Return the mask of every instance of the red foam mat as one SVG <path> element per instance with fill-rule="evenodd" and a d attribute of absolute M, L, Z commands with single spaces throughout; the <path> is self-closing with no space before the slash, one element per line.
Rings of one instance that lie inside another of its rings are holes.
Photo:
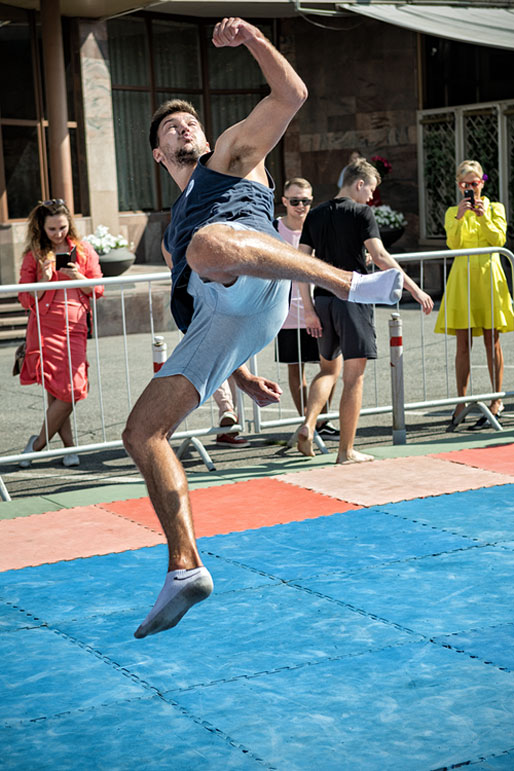
<path fill-rule="evenodd" d="M 514 476 L 514 445 L 513 443 L 470 449 L 466 449 L 452 452 L 440 453 L 433 456 L 442 459 L 464 464 L 473 467 L 496 472 L 502 474 Z"/>
<path fill-rule="evenodd" d="M 262 478 L 230 484 L 193 490 L 190 494 L 191 498 L 196 537 L 213 535 L 308 519 L 353 509 L 359 509 L 359 506 L 329 497 L 320 493 L 305 489 L 271 478 Z M 111 503 L 101 504 L 102 509 L 118 514 L 161 534 L 162 530 L 148 498 L 141 498 Z"/>
<path fill-rule="evenodd" d="M 164 541 L 163 535 L 102 509 L 95 505 L 81 507 L 78 507 L 0 521 L 0 571 L 15 569 L 31 566 L 134 549 L 158 544 Z"/>

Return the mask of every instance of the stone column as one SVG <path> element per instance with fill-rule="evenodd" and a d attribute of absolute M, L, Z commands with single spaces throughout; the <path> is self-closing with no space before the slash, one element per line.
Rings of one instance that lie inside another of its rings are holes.
<path fill-rule="evenodd" d="M 51 181 L 50 197 L 64 198 L 72 214 L 74 209 L 70 139 L 67 124 L 68 120 L 66 84 L 60 8 L 60 0 L 42 0 L 40 5 L 46 101 L 49 137 L 49 157 Z"/>
<path fill-rule="evenodd" d="M 113 235 L 117 235 L 119 231 L 118 196 L 110 73 L 108 63 L 107 27 L 105 22 L 96 22 L 82 21 L 80 25 L 80 51 L 85 137 L 92 231 L 100 224 L 107 226 Z"/>

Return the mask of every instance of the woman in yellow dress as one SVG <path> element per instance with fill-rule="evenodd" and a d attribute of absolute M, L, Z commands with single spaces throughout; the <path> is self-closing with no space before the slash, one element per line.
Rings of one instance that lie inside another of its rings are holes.
<path fill-rule="evenodd" d="M 502 391 L 504 362 L 499 333 L 514 330 L 513 306 L 506 279 L 498 254 L 459 256 L 455 258 L 449 274 L 445 292 L 436 322 L 435 332 L 456 335 L 456 354 L 455 361 L 457 392 L 459 396 L 465 396 L 470 376 L 470 347 L 474 337 L 483 335 L 488 367 L 493 391 Z M 448 248 L 453 249 L 474 248 L 491 246 L 502 247 L 505 243 L 507 226 L 504 205 L 482 196 L 485 179 L 481 165 L 477 161 L 465 160 L 458 166 L 456 177 L 462 198 L 459 204 L 448 209 L 445 216 L 445 227 Z M 464 402 L 456 406 L 447 430 L 452 432 L 457 424 L 457 418 L 464 408 Z M 489 407 L 493 415 L 499 416 L 503 410 L 503 404 L 500 399 L 493 399 Z M 488 420 L 483 415 L 470 429 L 486 428 Z"/>

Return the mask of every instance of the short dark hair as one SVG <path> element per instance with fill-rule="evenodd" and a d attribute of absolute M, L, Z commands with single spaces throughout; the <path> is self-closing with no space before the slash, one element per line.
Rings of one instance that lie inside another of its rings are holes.
<path fill-rule="evenodd" d="M 344 187 L 349 187 L 355 183 L 359 179 L 363 180 L 365 184 L 369 184 L 375 181 L 378 186 L 381 181 L 381 176 L 376 168 L 366 160 L 359 160 L 354 163 L 348 165 L 344 170 L 342 185 Z"/>
<path fill-rule="evenodd" d="M 150 126 L 149 139 L 152 150 L 158 146 L 158 130 L 161 123 L 165 117 L 174 113 L 183 112 L 191 114 L 202 125 L 198 114 L 195 108 L 190 102 L 180 99 L 173 99 L 165 102 L 157 109 L 152 117 Z"/>

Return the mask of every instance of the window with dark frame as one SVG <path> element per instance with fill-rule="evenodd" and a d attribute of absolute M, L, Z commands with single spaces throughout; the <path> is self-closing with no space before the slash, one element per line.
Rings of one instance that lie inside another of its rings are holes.
<path fill-rule="evenodd" d="M 49 174 L 47 133 L 48 129 L 45 106 L 44 79 L 38 18 L 35 12 L 12 9 L 12 18 L 0 27 L 0 174 L 5 182 L 7 209 L 3 216 L 9 220 L 24 219 L 38 200 L 52 197 L 51 181 Z M 85 164 L 81 162 L 83 140 L 77 120 L 77 105 L 81 104 L 80 79 L 76 77 L 77 69 L 76 52 L 78 47 L 73 44 L 74 21 L 62 18 L 68 102 L 68 127 L 71 141 L 74 205 L 76 213 L 87 214 L 87 181 Z"/>
<path fill-rule="evenodd" d="M 134 14 L 107 21 L 112 89 L 119 205 L 120 211 L 151 211 L 168 209 L 179 194 L 179 190 L 167 172 L 159 167 L 152 158 L 148 138 L 150 118 L 155 109 L 165 100 L 177 97 L 190 101 L 198 111 L 212 147 L 218 135 L 228 126 L 244 118 L 269 90 L 259 67 L 245 48 L 214 49 L 211 42 L 213 23 L 174 17 Z M 281 190 L 282 176 L 281 150 L 277 146 L 268 158 L 267 164 L 275 180 L 277 190 Z M 269 38 L 273 39 L 273 24 L 259 19 L 258 25 Z"/>
<path fill-rule="evenodd" d="M 426 35 L 423 35 L 423 109 L 427 109 L 487 102 L 510 99 L 514 96 L 512 80 L 512 72 L 514 68 L 514 51 L 495 48 Z"/>

